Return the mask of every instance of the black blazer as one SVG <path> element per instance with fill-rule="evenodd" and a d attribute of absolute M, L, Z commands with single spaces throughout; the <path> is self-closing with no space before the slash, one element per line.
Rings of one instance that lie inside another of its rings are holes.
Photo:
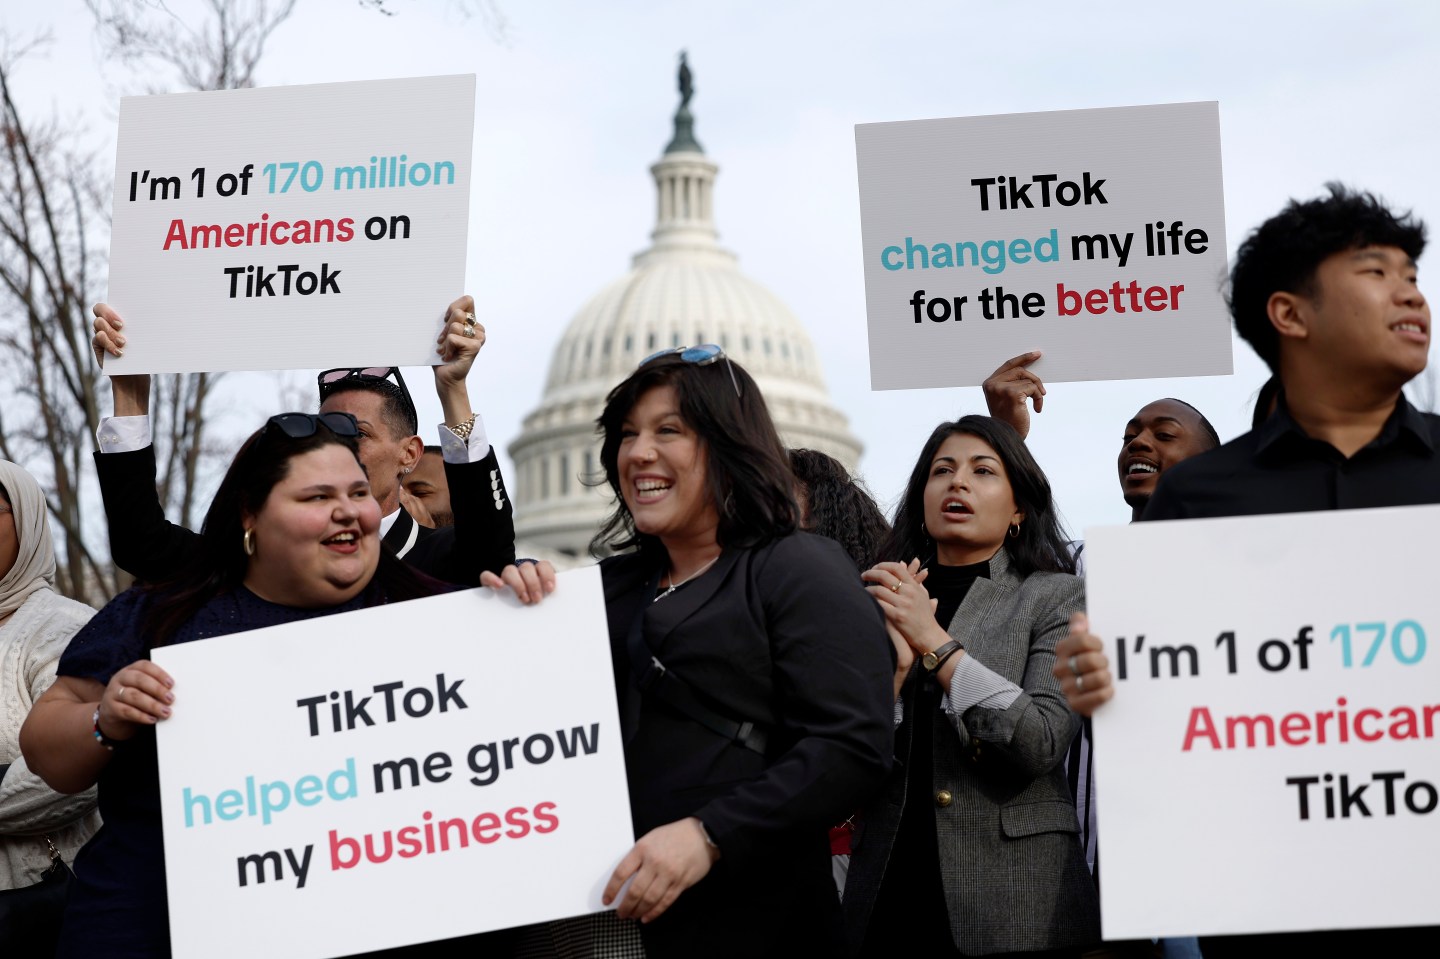
<path fill-rule="evenodd" d="M 661 560 L 632 553 L 602 562 L 614 670 L 626 739 L 626 759 L 635 834 L 693 815 L 702 821 L 722 853 L 711 873 L 642 931 L 649 956 L 729 956 L 838 954 L 839 907 L 830 869 L 827 827 L 845 819 L 883 783 L 894 750 L 890 647 L 879 608 L 863 590 L 853 565 L 835 542 L 798 532 L 755 549 L 727 549 L 711 569 L 682 589 L 656 602 L 650 589 Z M 734 720 L 766 726 L 770 742 L 765 756 L 725 739 L 697 721 L 640 692 L 632 674 L 627 638 L 636 615 L 643 615 L 643 637 L 648 648 L 710 708 Z"/>
<path fill-rule="evenodd" d="M 479 462 L 458 465 L 444 464 L 456 526 L 434 530 L 418 525 L 403 509 L 383 542 L 398 553 L 406 544 L 412 530 L 416 531 L 415 543 L 401 557 L 415 568 L 439 580 L 464 586 L 478 586 L 481 570 L 497 572 L 515 561 L 513 512 L 493 449 Z M 197 560 L 200 534 L 166 520 L 156 489 L 156 464 L 153 445 L 136 451 L 94 454 L 109 532 L 112 558 L 116 565 L 142 581 L 155 582 L 172 577 Z"/>

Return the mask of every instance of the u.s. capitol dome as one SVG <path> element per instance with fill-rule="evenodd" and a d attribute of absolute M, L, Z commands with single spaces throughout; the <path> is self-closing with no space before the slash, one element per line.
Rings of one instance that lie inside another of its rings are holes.
<path fill-rule="evenodd" d="M 687 95 L 675 117 L 675 135 L 651 170 L 657 187 L 657 217 L 651 247 L 635 255 L 629 271 L 597 292 L 573 317 L 552 356 L 540 405 L 525 417 L 520 435 L 508 448 L 514 463 L 515 522 L 519 555 L 585 556 L 591 538 L 613 506 L 613 493 L 603 481 L 595 423 L 609 390 L 654 352 L 678 346 L 716 342 L 757 380 L 785 444 L 825 451 L 854 470 L 862 449 L 843 414 L 831 404 L 813 344 L 799 320 L 777 296 L 739 271 L 736 255 L 720 247 L 714 217 L 714 186 L 718 169 L 695 140 Z"/>

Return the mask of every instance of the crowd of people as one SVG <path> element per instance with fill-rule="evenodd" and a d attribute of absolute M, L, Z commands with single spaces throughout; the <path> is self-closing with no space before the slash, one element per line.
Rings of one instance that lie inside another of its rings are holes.
<path fill-rule="evenodd" d="M 613 511 L 592 545 L 600 564 L 636 842 L 603 887 L 611 914 L 390 951 L 388 955 L 924 956 L 1275 955 L 1316 948 L 1312 934 L 1101 944 L 1089 717 L 1116 693 L 1102 645 L 1084 616 L 1084 547 L 1063 532 L 1048 480 L 1024 442 L 1046 393 L 1029 353 L 1004 362 L 983 387 L 989 412 L 939 424 L 920 450 L 891 520 L 835 460 L 782 445 L 756 381 L 717 345 L 694 345 L 652 355 L 611 391 L 597 425 Z M 511 507 L 493 450 L 464 385 L 486 336 L 468 296 L 445 309 L 433 377 L 444 416 L 436 447 L 424 446 L 408 389 L 397 368 L 333 369 L 318 376 L 318 411 L 275 414 L 239 448 L 197 533 L 168 522 L 155 494 L 146 376 L 113 376 L 114 414 L 100 425 L 96 462 L 115 562 L 138 582 L 96 613 L 55 595 L 44 494 L 20 466 L 0 462 L 0 762 L 0 884 L 26 894 L 63 885 L 64 913 L 24 955 L 150 957 L 170 954 L 154 727 L 184 705 L 184 683 L 149 660 L 156 647 L 488 585 L 537 604 L 557 587 L 553 567 L 516 557 Z M 1177 398 L 1149 402 L 1124 426 L 1117 477 L 1135 521 L 1440 502 L 1440 417 L 1414 410 L 1401 390 L 1427 363 L 1431 314 L 1415 278 L 1425 228 L 1367 194 L 1333 186 L 1325 197 L 1291 204 L 1248 236 L 1234 260 L 1229 299 L 1237 330 L 1273 371 L 1248 432 L 1224 445 L 1203 413 Z M 1353 932 L 1347 944 L 1384 954 L 1431 954 L 1440 929 Z M 129 327 L 112 308 L 95 307 L 96 356 L 123 352 Z"/>

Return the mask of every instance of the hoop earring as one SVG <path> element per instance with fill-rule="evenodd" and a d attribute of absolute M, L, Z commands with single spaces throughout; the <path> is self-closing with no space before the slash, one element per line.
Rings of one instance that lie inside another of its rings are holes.
<path fill-rule="evenodd" d="M 243 540 L 243 545 L 244 551 L 247 556 L 252 556 L 255 554 L 254 533 L 253 528 L 249 528 L 244 531 Z"/>
<path fill-rule="evenodd" d="M 1008 529 L 1008 534 L 1011 539 L 1018 538 L 1021 528 L 1019 524 L 1011 524 Z"/>

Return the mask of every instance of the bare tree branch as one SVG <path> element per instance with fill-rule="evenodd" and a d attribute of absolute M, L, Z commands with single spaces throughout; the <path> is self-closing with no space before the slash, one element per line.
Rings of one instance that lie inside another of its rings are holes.
<path fill-rule="evenodd" d="M 272 33 L 292 15 L 298 0 L 205 0 L 210 13 L 198 27 L 190 26 L 162 4 L 137 0 L 85 0 L 86 6 L 93 16 L 103 51 L 135 70 L 152 71 L 157 65 L 173 71 L 181 86 L 194 91 L 247 88 L 254 85 L 255 74 Z"/>
<path fill-rule="evenodd" d="M 12 94 L 11 77 L 16 65 L 35 44 L 16 47 L 0 35 L 0 344 L 0 386 L 6 397 L 0 417 L 0 454 L 33 470 L 47 488 L 50 509 L 61 531 L 59 585 L 70 596 L 101 604 L 128 579 L 109 563 L 95 497 L 84 490 L 105 381 L 92 356 L 89 305 L 97 299 L 93 283 L 104 272 L 96 258 L 108 225 L 108 171 L 78 151 L 78 132 L 52 120 L 36 123 L 22 114 Z M 86 0 L 106 54 L 142 74 L 172 73 L 176 83 L 194 91 L 251 87 L 270 36 L 292 14 L 299 0 L 205 0 L 207 13 L 197 26 L 187 25 L 159 0 Z M 217 375 L 158 376 L 152 426 L 162 473 L 157 484 L 167 511 L 183 523 L 193 523 L 199 481 L 215 451 L 208 449 L 206 428 Z"/>
<path fill-rule="evenodd" d="M 0 372 L 6 397 L 4 418 L 0 422 L 0 452 L 39 474 L 48 489 L 50 508 L 61 530 L 59 585 L 69 595 L 97 602 L 114 590 L 115 579 L 96 559 L 88 544 L 87 513 L 82 487 L 91 444 L 89 436 L 97 424 L 99 376 L 89 358 L 87 312 L 93 253 L 89 241 L 94 207 L 83 199 L 91 192 L 92 166 L 76 157 L 73 140 L 54 122 L 33 126 L 22 116 L 14 100 L 11 79 L 15 55 L 0 53 L 0 239 L 0 325 L 7 348 Z"/>

